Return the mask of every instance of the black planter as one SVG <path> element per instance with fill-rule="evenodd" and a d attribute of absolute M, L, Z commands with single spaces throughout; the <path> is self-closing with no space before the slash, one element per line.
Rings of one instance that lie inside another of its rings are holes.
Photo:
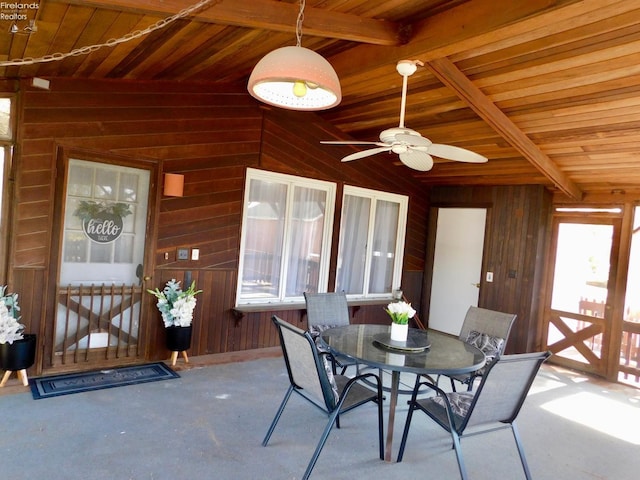
<path fill-rule="evenodd" d="M 184 351 L 190 348 L 192 332 L 192 326 L 184 327 L 172 326 L 166 328 L 166 345 L 168 350 L 178 352 Z"/>
<path fill-rule="evenodd" d="M 34 364 L 36 349 L 36 334 L 24 334 L 24 339 L 15 341 L 11 344 L 8 343 L 0 344 L 0 369 L 10 371 L 18 371 L 29 368 Z"/>

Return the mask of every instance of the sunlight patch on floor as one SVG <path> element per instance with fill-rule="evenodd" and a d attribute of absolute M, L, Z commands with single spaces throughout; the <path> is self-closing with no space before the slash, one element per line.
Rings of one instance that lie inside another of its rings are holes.
<path fill-rule="evenodd" d="M 616 438 L 640 446 L 640 411 L 638 406 L 629 405 L 591 393 L 583 392 L 578 394 L 563 397 L 546 403 L 541 408 L 562 417 Z"/>

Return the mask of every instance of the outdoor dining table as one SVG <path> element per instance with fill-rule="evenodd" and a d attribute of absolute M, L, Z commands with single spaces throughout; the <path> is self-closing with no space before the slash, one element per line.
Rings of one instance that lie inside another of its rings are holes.
<path fill-rule="evenodd" d="M 321 338 L 331 352 L 348 356 L 365 365 L 391 371 L 391 380 L 386 440 L 385 445 L 385 460 L 390 462 L 392 457 L 392 445 L 395 414 L 398 397 L 401 372 L 409 372 L 420 375 L 449 375 L 470 373 L 479 369 L 485 364 L 485 357 L 481 350 L 466 343 L 452 336 L 431 330 L 422 330 L 410 328 L 406 342 L 397 342 L 390 340 L 390 326 L 374 324 L 353 324 L 327 329 L 321 334 Z"/>

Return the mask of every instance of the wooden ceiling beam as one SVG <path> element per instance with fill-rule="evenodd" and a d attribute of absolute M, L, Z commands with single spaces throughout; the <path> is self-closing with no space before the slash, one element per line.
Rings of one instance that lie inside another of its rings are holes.
<path fill-rule="evenodd" d="M 469 0 L 454 8 L 428 18 L 411 26 L 411 37 L 407 43 L 393 47 L 382 48 L 374 45 L 361 45 L 330 57 L 330 61 L 341 79 L 359 75 L 364 69 L 369 70 L 379 67 L 393 66 L 401 59 L 418 59 L 424 61 L 450 56 L 465 50 L 516 37 L 527 31 L 534 31 L 544 27 L 547 34 L 559 29 L 566 29 L 576 26 L 578 22 L 588 23 L 592 16 L 587 14 L 602 7 L 597 4 L 621 2 L 618 0 L 558 0 L 551 2 L 547 0 L 528 0 L 524 2 L 510 2 L 507 9 L 505 3 L 492 0 Z"/>
<path fill-rule="evenodd" d="M 547 177 L 557 188 L 570 197 L 576 199 L 581 199 L 583 194 L 579 187 L 561 171 L 553 161 L 543 152 L 478 88 L 447 58 L 443 58 L 431 61 L 426 64 L 436 77 L 443 83 L 452 89 L 462 99 L 488 124 L 516 149 L 533 165 Z"/>
<path fill-rule="evenodd" d="M 298 3 L 288 3 L 272 0 L 212 0 L 210 7 L 206 6 L 189 17 L 202 22 L 291 33 L 294 41 L 299 7 Z M 404 28 L 397 23 L 305 6 L 302 34 L 383 46 L 401 45 L 403 39 Z M 176 14 L 196 3 L 195 0 L 166 0 L 162 1 L 146 0 L 58 0 L 65 3 L 149 15 L 168 16 Z"/>

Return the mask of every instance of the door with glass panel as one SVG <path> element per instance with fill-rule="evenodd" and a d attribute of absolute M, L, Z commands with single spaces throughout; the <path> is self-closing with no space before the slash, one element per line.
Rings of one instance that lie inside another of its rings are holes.
<path fill-rule="evenodd" d="M 633 213 L 633 222 L 631 234 L 629 263 L 622 323 L 622 332 L 620 346 L 618 372 L 618 380 L 640 386 L 640 207 L 636 206 Z"/>
<path fill-rule="evenodd" d="M 65 193 L 62 200 L 61 238 L 55 299 L 56 309 L 51 346 L 51 364 L 55 366 L 86 363 L 95 364 L 110 364 L 130 361 L 143 354 L 141 319 L 146 243 L 150 237 L 147 220 L 151 169 L 113 163 L 103 163 L 70 157 L 65 164 Z"/>
<path fill-rule="evenodd" d="M 579 370 L 606 376 L 608 368 L 607 361 L 612 338 L 612 303 L 615 298 L 616 261 L 619 248 L 622 216 L 619 208 L 586 214 L 556 212 L 553 224 L 553 244 L 548 284 L 550 293 L 545 309 L 546 345 L 554 353 L 554 362 Z"/>

